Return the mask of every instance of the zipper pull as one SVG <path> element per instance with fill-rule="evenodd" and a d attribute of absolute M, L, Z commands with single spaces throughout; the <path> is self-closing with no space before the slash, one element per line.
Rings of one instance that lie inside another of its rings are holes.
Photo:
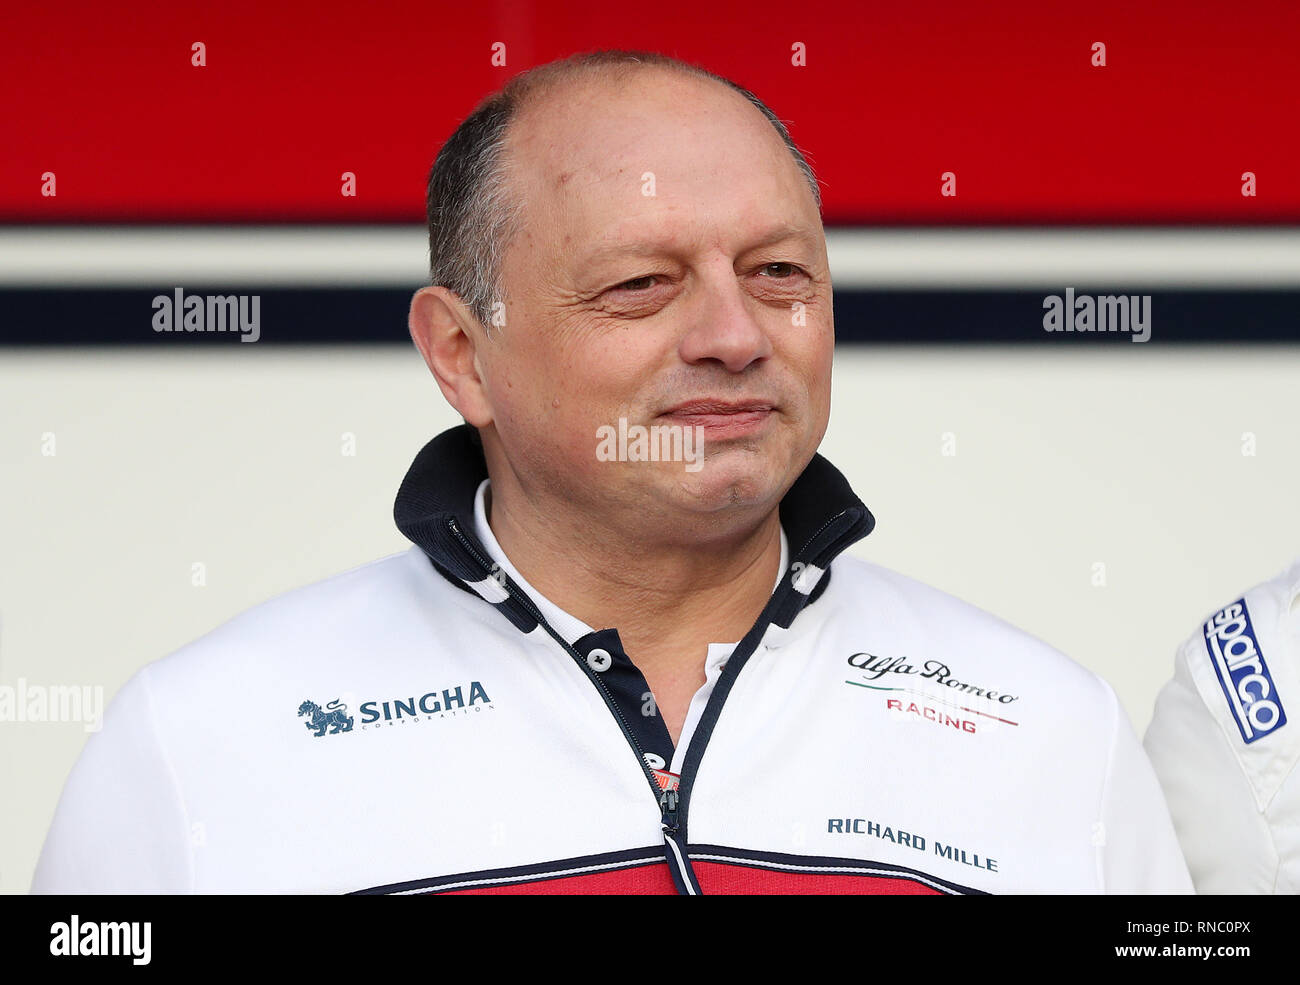
<path fill-rule="evenodd" d="M 665 831 L 676 832 L 677 828 L 677 819 L 676 815 L 679 799 L 677 789 L 665 789 L 659 799 L 659 805 L 663 814 L 661 824 Z"/>

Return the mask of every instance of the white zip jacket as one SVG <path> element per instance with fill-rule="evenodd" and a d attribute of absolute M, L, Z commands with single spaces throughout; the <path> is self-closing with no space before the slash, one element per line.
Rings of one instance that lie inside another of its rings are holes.
<path fill-rule="evenodd" d="M 1286 717 L 1300 699 L 1300 562 L 1298 558 L 1291 568 L 1209 616 L 1177 652 L 1174 677 L 1161 691 L 1144 742 L 1163 786 L 1197 891 L 1205 893 L 1263 894 L 1300 892 L 1300 726 Z"/>
<path fill-rule="evenodd" d="M 953 597 L 840 552 L 870 531 L 874 519 L 830 463 L 816 456 L 781 503 L 782 572 L 767 607 L 743 640 L 709 645 L 705 677 L 675 748 L 642 676 L 622 648 L 616 627 L 588 627 L 539 596 L 501 554 L 483 515 L 486 465 L 467 425 L 438 435 L 417 457 L 398 495 L 394 516 L 413 549 L 267 602 L 133 676 L 118 692 L 67 781 L 33 881 L 35 892 L 366 893 L 1182 893 L 1192 888 L 1156 778 L 1113 692 L 1102 679 L 1035 639 Z"/>

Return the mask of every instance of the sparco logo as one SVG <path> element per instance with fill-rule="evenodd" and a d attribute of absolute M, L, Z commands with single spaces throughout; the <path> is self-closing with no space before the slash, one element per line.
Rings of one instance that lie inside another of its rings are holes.
<path fill-rule="evenodd" d="M 867 680 L 878 680 L 888 674 L 915 675 L 959 692 L 973 695 L 1006 704 L 1019 700 L 1017 696 L 999 692 L 956 679 L 947 665 L 937 660 L 930 660 L 919 666 L 914 666 L 906 662 L 906 658 L 877 656 L 866 652 L 857 652 L 848 657 L 849 665 L 864 672 Z"/>
<path fill-rule="evenodd" d="M 1259 649 L 1244 598 L 1222 610 L 1204 624 L 1206 645 L 1217 677 L 1245 743 L 1253 743 L 1286 724 L 1286 716 L 1262 653 Z"/>

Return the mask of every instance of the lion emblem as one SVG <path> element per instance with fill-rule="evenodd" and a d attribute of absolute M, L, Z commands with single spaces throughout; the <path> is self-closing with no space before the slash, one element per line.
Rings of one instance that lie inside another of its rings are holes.
<path fill-rule="evenodd" d="M 298 716 L 310 716 L 309 721 L 305 724 L 308 729 L 313 730 L 316 737 L 324 736 L 329 728 L 329 735 L 353 730 L 354 719 L 347 714 L 347 705 L 336 699 L 327 704 L 324 709 L 314 701 L 306 700 L 300 705 Z"/>

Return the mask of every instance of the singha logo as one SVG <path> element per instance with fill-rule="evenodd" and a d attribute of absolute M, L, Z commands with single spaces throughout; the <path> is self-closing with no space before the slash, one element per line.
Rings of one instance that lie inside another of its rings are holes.
<path fill-rule="evenodd" d="M 298 716 L 310 716 L 309 721 L 305 724 L 308 729 L 313 730 L 316 737 L 324 736 L 327 729 L 332 729 L 328 734 L 336 734 L 353 730 L 354 719 L 347 714 L 347 705 L 336 699 L 323 708 L 311 700 L 304 701 L 300 706 Z"/>

